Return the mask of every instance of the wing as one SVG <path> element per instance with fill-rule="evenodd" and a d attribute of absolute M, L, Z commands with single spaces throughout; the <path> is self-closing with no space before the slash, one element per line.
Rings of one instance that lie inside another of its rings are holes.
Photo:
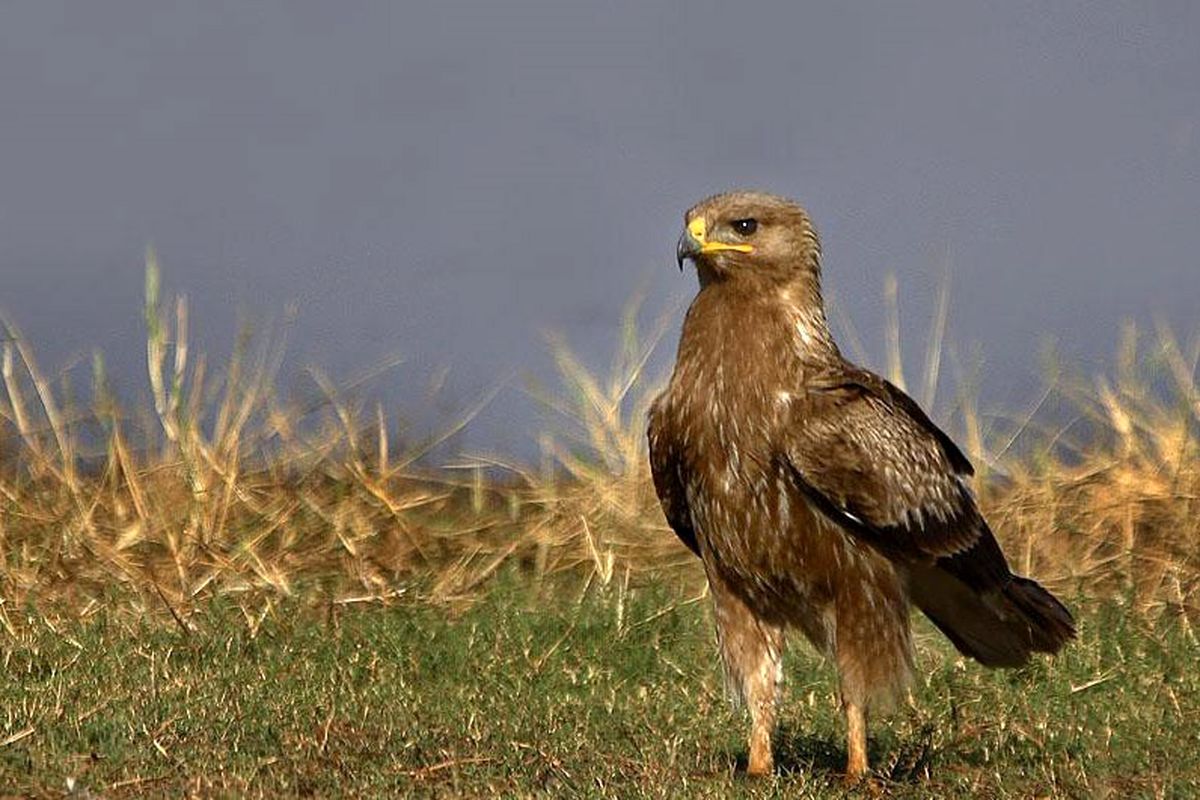
<path fill-rule="evenodd" d="M 807 381 L 806 401 L 793 409 L 796 416 L 787 432 L 785 455 L 797 486 L 816 509 L 894 559 L 905 562 L 913 600 L 961 651 L 990 666 L 1016 666 L 1027 662 L 1032 652 L 1056 652 L 1075 635 L 1073 618 L 1061 602 L 1034 581 L 1012 574 L 996 539 L 984 521 L 964 480 L 973 473 L 966 457 L 905 393 L 880 377 L 843 363 Z"/>
<path fill-rule="evenodd" d="M 682 542 L 695 554 L 699 556 L 699 548 L 692 522 L 685 491 L 679 470 L 679 462 L 674 429 L 662 410 L 663 402 L 661 394 L 650 409 L 648 432 L 651 470 L 655 489 L 668 523 Z"/>
<path fill-rule="evenodd" d="M 972 551 L 980 544 L 990 557 L 1000 554 L 984 523 L 965 479 L 974 473 L 968 459 L 904 392 L 880 377 L 842 362 L 806 378 L 804 401 L 793 405 L 793 417 L 787 429 L 784 454 L 800 489 L 817 509 L 884 551 L 896 557 L 927 560 Z M 1007 575 L 1007 566 L 1000 555 L 1003 572 Z"/>

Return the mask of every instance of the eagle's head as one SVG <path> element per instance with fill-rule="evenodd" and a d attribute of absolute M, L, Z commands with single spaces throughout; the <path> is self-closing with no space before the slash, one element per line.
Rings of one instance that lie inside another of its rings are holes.
<path fill-rule="evenodd" d="M 800 205 L 786 198 L 762 192 L 739 191 L 714 195 L 692 207 L 685 215 L 685 229 L 678 242 L 677 260 L 681 270 L 685 260 L 691 259 L 695 263 L 702 286 L 717 281 L 733 280 L 780 285 L 803 281 L 819 281 L 820 265 L 820 246 L 817 234 L 807 214 Z"/>

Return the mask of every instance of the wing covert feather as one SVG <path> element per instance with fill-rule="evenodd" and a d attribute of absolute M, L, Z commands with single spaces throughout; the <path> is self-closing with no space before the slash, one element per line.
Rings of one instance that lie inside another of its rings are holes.
<path fill-rule="evenodd" d="M 864 370 L 842 364 L 807 379 L 805 401 L 793 406 L 794 416 L 786 431 L 784 453 L 800 489 L 819 510 L 887 552 L 904 557 L 942 557 L 971 549 L 987 531 L 964 477 L 971 475 L 971 464 L 945 433 L 936 427 L 913 400 L 892 384 Z"/>

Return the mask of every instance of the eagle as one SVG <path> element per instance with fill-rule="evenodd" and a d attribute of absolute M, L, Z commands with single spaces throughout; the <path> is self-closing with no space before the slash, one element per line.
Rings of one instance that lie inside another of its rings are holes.
<path fill-rule="evenodd" d="M 747 773 L 760 776 L 773 770 L 772 744 L 785 633 L 796 628 L 836 666 L 847 729 L 847 779 L 858 780 L 867 774 L 867 713 L 903 691 L 913 665 L 909 607 L 917 606 L 960 652 L 990 667 L 1018 667 L 1036 653 L 1057 653 L 1076 633 L 1067 607 L 1036 582 L 1012 572 L 976 501 L 970 483 L 973 466 L 951 439 L 899 387 L 843 358 L 828 329 L 821 288 L 821 246 L 806 210 L 790 199 L 759 192 L 730 192 L 710 197 L 688 210 L 677 250 L 678 267 L 692 261 L 700 286 L 685 316 L 673 374 L 649 411 L 648 439 L 653 482 L 667 520 L 679 539 L 701 560 L 712 596 L 720 655 L 732 698 L 747 706 L 751 720 Z"/>

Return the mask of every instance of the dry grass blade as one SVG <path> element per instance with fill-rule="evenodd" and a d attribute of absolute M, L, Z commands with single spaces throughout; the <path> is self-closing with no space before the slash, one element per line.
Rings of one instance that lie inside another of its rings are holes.
<path fill-rule="evenodd" d="M 921 402 L 925 408 L 931 409 L 934 405 L 942 360 L 942 354 L 948 317 L 950 289 L 950 274 L 948 264 L 946 272 L 938 287 L 935 308 L 928 338 L 923 376 Z"/>
<path fill-rule="evenodd" d="M 887 311 L 887 318 L 885 330 L 887 338 L 887 368 L 889 380 L 903 390 L 906 389 L 900 343 L 901 342 L 898 293 L 898 282 L 895 274 L 890 272 L 885 277 L 884 292 L 885 304 Z"/>

